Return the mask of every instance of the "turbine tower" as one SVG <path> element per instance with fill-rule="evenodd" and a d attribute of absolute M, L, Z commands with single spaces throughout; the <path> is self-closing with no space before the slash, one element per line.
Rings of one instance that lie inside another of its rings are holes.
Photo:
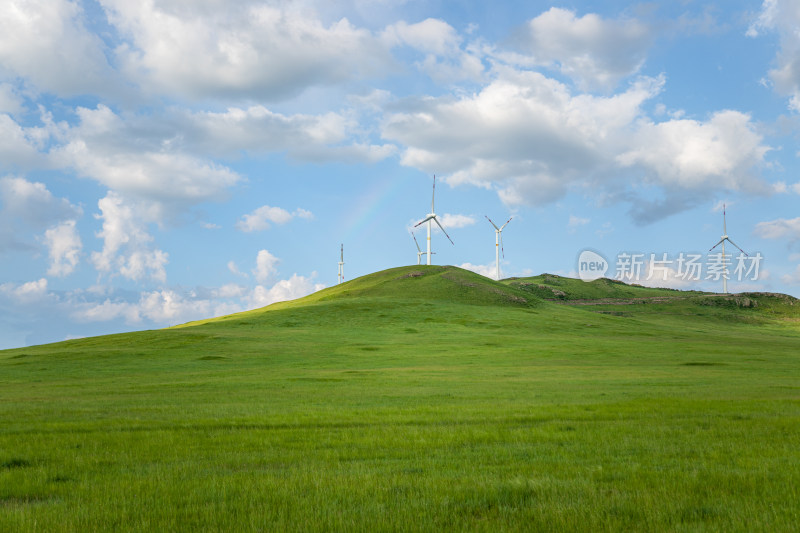
<path fill-rule="evenodd" d="M 418 259 L 418 260 L 417 264 L 420 265 L 421 263 L 421 256 L 425 255 L 428 253 L 422 251 L 417 241 L 413 232 L 412 233 L 412 238 L 413 238 L 418 251 L 417 253 Z"/>
<path fill-rule="evenodd" d="M 726 205 L 723 203 L 723 234 L 720 241 L 711 248 L 710 247 L 709 252 L 718 246 L 722 245 L 721 251 L 722 253 L 723 275 L 723 293 L 727 294 L 727 282 L 728 272 L 727 265 L 725 262 L 726 255 L 725 254 L 725 241 L 728 241 L 732 245 L 741 251 L 744 255 L 749 257 L 750 256 L 730 239 L 727 234 L 726 221 Z"/>
<path fill-rule="evenodd" d="M 343 258 L 343 244 L 341 245 L 340 254 L 340 262 L 338 263 L 339 267 L 338 274 L 338 283 L 340 284 L 342 283 L 344 279 L 343 268 L 344 263 Z"/>
<path fill-rule="evenodd" d="M 489 217 L 485 215 L 487 219 L 492 225 L 495 229 L 496 237 L 496 280 L 500 280 L 500 264 L 499 266 L 500 251 L 503 247 L 502 246 L 502 231 L 511 220 L 514 217 L 511 217 L 499 228 Z M 503 252 L 503 258 L 504 256 L 504 250 Z"/>
<path fill-rule="evenodd" d="M 434 207 L 435 191 L 435 174 L 433 180 L 433 189 L 431 206 L 431 210 L 425 219 L 415 225 L 416 228 L 427 221 L 427 265 L 431 265 L 431 236 L 432 222 L 436 223 L 447 237 L 451 244 L 454 244 L 452 240 L 446 232 L 435 213 Z"/>

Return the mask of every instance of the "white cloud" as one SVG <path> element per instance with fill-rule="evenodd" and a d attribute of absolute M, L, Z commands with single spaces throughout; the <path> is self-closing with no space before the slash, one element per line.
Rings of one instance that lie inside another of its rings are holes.
<path fill-rule="evenodd" d="M 244 232 L 249 232 L 265 230 L 270 228 L 270 223 L 279 224 L 284 224 L 296 217 L 307 219 L 313 218 L 313 214 L 309 211 L 299 208 L 291 213 L 282 208 L 265 205 L 257 209 L 250 214 L 244 215 L 240 221 L 236 224 L 236 228 Z"/>
<path fill-rule="evenodd" d="M 567 227 L 570 232 L 574 232 L 581 226 L 588 224 L 591 220 L 587 218 L 582 218 L 574 215 L 570 215 Z"/>
<path fill-rule="evenodd" d="M 564 85 L 535 72 L 522 72 L 500 67 L 497 78 L 476 94 L 418 100 L 387 116 L 383 126 L 383 136 L 406 146 L 400 162 L 430 173 L 444 174 L 449 185 L 468 184 L 495 190 L 506 205 L 544 205 L 561 199 L 569 190 L 590 191 L 597 197 L 633 203 L 632 215 L 639 221 L 651 222 L 718 194 L 720 188 L 769 195 L 773 190 L 755 172 L 769 149 L 747 115 L 734 111 L 720 111 L 706 121 L 673 119 L 655 123 L 644 115 L 641 105 L 661 92 L 664 79 L 642 78 L 623 92 L 612 96 L 575 95 Z M 636 183 L 663 189 L 662 200 L 643 209 Z"/>
<path fill-rule="evenodd" d="M 221 165 L 174 149 L 154 123 L 146 124 L 125 120 L 100 103 L 96 109 L 78 108 L 79 125 L 69 130 L 67 143 L 52 150 L 52 161 L 62 166 L 73 167 L 81 174 L 95 180 L 105 186 L 128 195 L 159 202 L 168 202 L 173 205 L 190 204 L 218 198 L 226 188 L 238 182 L 240 178 L 236 173 Z"/>
<path fill-rule="evenodd" d="M 406 45 L 424 54 L 424 59 L 416 63 L 417 67 L 438 82 L 451 83 L 465 79 L 474 80 L 480 79 L 484 72 L 484 67 L 477 50 L 462 50 L 462 38 L 452 26 L 439 19 L 430 18 L 412 25 L 402 20 L 387 27 L 382 34 L 382 40 L 393 47 Z"/>
<path fill-rule="evenodd" d="M 267 250 L 260 250 L 257 255 L 256 263 L 256 267 L 253 271 L 256 280 L 262 283 L 274 275 L 277 271 L 277 264 L 281 261 Z"/>
<path fill-rule="evenodd" d="M 54 276 L 66 276 L 74 271 L 78 263 L 80 254 L 82 247 L 82 242 L 76 228 L 76 220 L 69 220 L 49 229 L 45 233 L 44 240 L 49 250 L 50 266 L 47 273 Z"/>
<path fill-rule="evenodd" d="M 793 219 L 778 219 L 770 221 L 761 222 L 756 225 L 754 232 L 758 237 L 769 239 L 786 239 L 791 241 L 800 240 L 800 217 Z"/>
<path fill-rule="evenodd" d="M 637 72 L 643 63 L 652 40 L 650 28 L 635 19 L 608 20 L 594 14 L 588 14 L 578 18 L 574 11 L 553 7 L 527 23 L 527 31 L 520 37 L 520 43 L 535 63 L 557 66 L 562 73 L 570 77 L 583 89 L 592 89 L 596 88 L 611 89 L 623 78 Z"/>
<path fill-rule="evenodd" d="M 25 304 L 40 301 L 47 296 L 47 292 L 48 282 L 46 278 L 41 278 L 38 280 L 20 284 L 6 283 L 0 285 L 0 291 L 6 295 L 11 297 L 19 303 Z"/>
<path fill-rule="evenodd" d="M 466 227 L 475 224 L 477 220 L 473 217 L 467 215 L 446 213 L 440 217 L 437 215 L 442 225 L 447 229 L 454 229 Z"/>
<path fill-rule="evenodd" d="M 245 273 L 242 273 L 234 261 L 230 261 L 227 263 L 227 267 L 230 272 L 238 276 L 247 277 L 249 276 Z"/>
<path fill-rule="evenodd" d="M 213 297 L 217 299 L 226 299 L 239 298 L 245 295 L 247 291 L 247 288 L 243 286 L 230 283 L 232 284 L 227 284 L 212 291 Z"/>
<path fill-rule="evenodd" d="M 496 265 L 493 263 L 485 265 L 478 265 L 467 262 L 460 265 L 458 264 L 459 268 L 466 269 L 491 279 L 495 279 L 496 269 Z"/>
<path fill-rule="evenodd" d="M 753 169 L 761 163 L 768 149 L 762 144 L 763 138 L 756 131 L 748 115 L 735 111 L 721 111 L 716 113 L 706 122 L 691 120 L 672 120 L 660 123 L 644 122 L 640 124 L 631 148 L 618 156 L 617 160 L 622 166 L 642 165 L 656 181 L 663 185 L 687 189 L 708 188 L 712 187 L 763 193 L 769 192 L 769 187 L 754 175 Z"/>
<path fill-rule="evenodd" d="M 63 308 L 68 310 L 70 318 L 79 322 L 104 322 L 121 320 L 130 325 L 148 322 L 160 327 L 225 315 L 268 305 L 275 302 L 296 299 L 324 288 L 323 284 L 313 282 L 315 273 L 308 277 L 293 275 L 289 279 L 277 281 L 271 288 L 260 285 L 250 288 L 234 284 L 228 284 L 218 288 L 187 291 L 173 288 L 142 292 L 133 301 L 119 297 L 106 297 L 101 301 L 84 301 L 73 298 L 60 302 Z M 11 293 L 27 291 L 41 296 L 46 294 L 46 279 L 39 282 L 32 282 L 29 288 L 24 286 L 0 285 L 0 292 Z"/>
<path fill-rule="evenodd" d="M 782 282 L 788 284 L 800 284 L 800 265 L 798 265 L 794 272 L 782 276 L 781 279 Z"/>
<path fill-rule="evenodd" d="M 633 123 L 640 115 L 640 105 L 661 91 L 662 80 L 643 80 L 622 93 L 609 98 L 584 95 L 573 96 L 567 87 L 538 73 L 499 69 L 497 78 L 476 94 L 420 101 L 415 107 L 389 115 L 384 125 L 384 137 L 398 141 L 406 146 L 400 162 L 426 171 L 450 174 L 446 181 L 452 185 L 467 184 L 496 188 L 504 202 L 512 205 L 549 203 L 563 196 L 571 182 L 592 178 L 615 164 L 612 157 L 623 148 Z"/>
<path fill-rule="evenodd" d="M 101 0 L 111 20 L 128 42 L 117 49 L 117 58 L 131 78 L 139 80 L 149 90 L 187 97 L 204 98 L 282 99 L 298 94 L 309 86 L 334 84 L 382 70 L 388 61 L 388 51 L 367 30 L 356 28 L 345 18 L 326 26 L 320 21 L 317 14 L 301 4 L 281 3 L 270 5 L 253 2 L 205 2 L 201 4 L 181 2 L 131 2 L 127 0 Z"/>
<path fill-rule="evenodd" d="M 358 140 L 361 126 L 351 112 L 329 112 L 317 115 L 301 114 L 286 115 L 274 112 L 257 104 L 245 109 L 232 107 L 223 112 L 176 113 L 174 120 L 182 133 L 176 141 L 194 152 L 221 155 L 237 154 L 243 151 L 258 153 L 286 151 L 293 159 L 317 161 L 337 159 L 374 162 L 392 155 L 397 149 L 393 146 L 372 144 Z"/>
<path fill-rule="evenodd" d="M 22 111 L 23 107 L 22 99 L 16 92 L 13 86 L 7 83 L 0 83 L 0 113 L 6 113 L 12 115 L 16 114 Z"/>
<path fill-rule="evenodd" d="M 310 278 L 293 274 L 291 278 L 279 281 L 270 288 L 259 285 L 255 287 L 249 298 L 250 305 L 254 307 L 262 307 L 276 302 L 290 300 L 302 297 L 325 288 L 325 284 L 313 283 L 314 273 Z"/>
<path fill-rule="evenodd" d="M 44 184 L 40 182 L 32 182 L 20 177 L 7 176 L 0 179 L 0 201 L 2 201 L 4 215 L 18 219 L 36 228 L 44 228 L 56 220 L 81 216 L 82 212 L 80 208 L 72 205 L 67 199 L 54 197 Z"/>
<path fill-rule="evenodd" d="M 774 62 L 778 67 L 769 71 L 769 76 L 778 92 L 789 97 L 789 107 L 795 111 L 800 112 L 800 34 L 797 30 L 800 25 L 800 4 L 794 0 L 764 0 L 759 18 L 751 25 L 747 32 L 747 36 L 756 37 L 762 32 L 775 31 L 779 35 L 780 47 Z"/>
<path fill-rule="evenodd" d="M 79 207 L 71 205 L 67 199 L 55 197 L 42 182 L 32 182 L 20 177 L 7 176 L 0 179 L 0 204 L 2 208 L 0 212 L 0 251 L 7 249 L 22 249 L 31 248 L 32 235 L 27 239 L 31 231 L 37 232 L 66 220 L 74 220 L 82 215 L 82 211 Z"/>
<path fill-rule="evenodd" d="M 41 90 L 65 96 L 102 93 L 113 84 L 112 72 L 106 60 L 103 43 L 99 37 L 89 32 L 84 25 L 84 15 L 80 3 L 64 0 L 5 0 L 0 6 L 0 65 L 32 83 Z"/>
<path fill-rule="evenodd" d="M 0 145 L 0 168 L 29 167 L 36 165 L 40 154 L 38 150 L 39 140 L 36 129 L 23 128 L 7 114 L 0 113 L 0 137 L 3 141 Z"/>
<path fill-rule="evenodd" d="M 94 216 L 103 221 L 102 230 L 96 235 L 104 240 L 102 252 L 92 252 L 91 260 L 98 272 L 114 274 L 118 273 L 127 279 L 140 280 L 148 277 L 162 283 L 166 281 L 166 273 L 165 266 L 168 262 L 168 254 L 162 250 L 149 247 L 154 238 L 147 232 L 141 217 L 132 206 L 125 203 L 122 197 L 112 191 L 97 203 L 102 213 Z"/>

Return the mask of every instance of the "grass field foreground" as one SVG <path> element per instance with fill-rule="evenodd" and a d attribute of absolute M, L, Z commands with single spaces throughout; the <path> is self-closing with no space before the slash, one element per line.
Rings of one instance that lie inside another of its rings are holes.
<path fill-rule="evenodd" d="M 443 529 L 481 531 L 794 531 L 800 521 L 800 305 L 792 298 L 773 295 L 725 296 L 632 287 L 601 280 L 592 284 L 552 276 L 495 282 L 458 268 L 416 266 L 393 269 L 360 278 L 292 302 L 164 330 L 91 338 L 0 352 L 0 531 L 438 531 Z"/>

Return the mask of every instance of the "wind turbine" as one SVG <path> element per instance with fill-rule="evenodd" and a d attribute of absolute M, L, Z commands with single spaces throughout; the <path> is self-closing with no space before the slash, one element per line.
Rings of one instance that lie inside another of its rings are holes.
<path fill-rule="evenodd" d="M 338 276 L 338 283 L 340 284 L 342 283 L 344 279 L 343 268 L 344 263 L 343 258 L 343 244 L 341 245 L 340 254 L 340 262 L 338 263 L 339 267 Z"/>
<path fill-rule="evenodd" d="M 514 217 L 511 217 L 499 228 L 489 217 L 485 215 L 487 219 L 492 225 L 495 229 L 496 237 L 496 279 L 499 280 L 500 278 L 500 267 L 499 265 L 500 251 L 503 247 L 502 246 L 502 231 L 511 220 Z M 504 256 L 504 250 L 503 252 L 503 258 Z"/>
<path fill-rule="evenodd" d="M 412 239 L 413 237 L 415 243 L 418 250 L 418 263 L 416 264 L 420 265 L 421 263 L 421 256 L 426 255 L 427 252 L 423 252 L 419 246 L 418 242 L 417 241 L 413 232 L 412 233 Z"/>
<path fill-rule="evenodd" d="M 727 266 L 725 262 L 725 241 L 727 241 L 742 252 L 744 255 L 749 257 L 750 256 L 730 239 L 727 234 L 726 221 L 726 205 L 723 203 L 723 234 L 720 241 L 711 248 L 710 247 L 709 252 L 721 244 L 723 271 L 723 293 L 727 294 L 727 279 L 728 275 Z"/>
<path fill-rule="evenodd" d="M 432 222 L 436 223 L 447 237 L 451 244 L 454 244 L 452 240 L 446 232 L 435 213 L 434 207 L 435 189 L 435 174 L 433 180 L 433 189 L 431 207 L 431 211 L 425 219 L 415 225 L 416 228 L 427 221 L 427 265 L 431 265 L 431 234 Z"/>

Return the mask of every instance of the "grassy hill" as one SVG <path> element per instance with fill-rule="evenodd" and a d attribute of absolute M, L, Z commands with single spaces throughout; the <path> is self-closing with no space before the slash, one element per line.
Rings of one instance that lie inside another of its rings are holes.
<path fill-rule="evenodd" d="M 415 266 L 391 269 L 344 283 L 295 301 L 164 330 L 114 335 L 0 352 L 0 531 L 309 530 L 364 531 L 516 530 L 649 531 L 792 531 L 800 518 L 800 304 L 791 297 L 765 294 L 718 295 L 640 288 L 602 279 L 590 284 L 549 275 L 497 282 L 454 267 Z"/>

